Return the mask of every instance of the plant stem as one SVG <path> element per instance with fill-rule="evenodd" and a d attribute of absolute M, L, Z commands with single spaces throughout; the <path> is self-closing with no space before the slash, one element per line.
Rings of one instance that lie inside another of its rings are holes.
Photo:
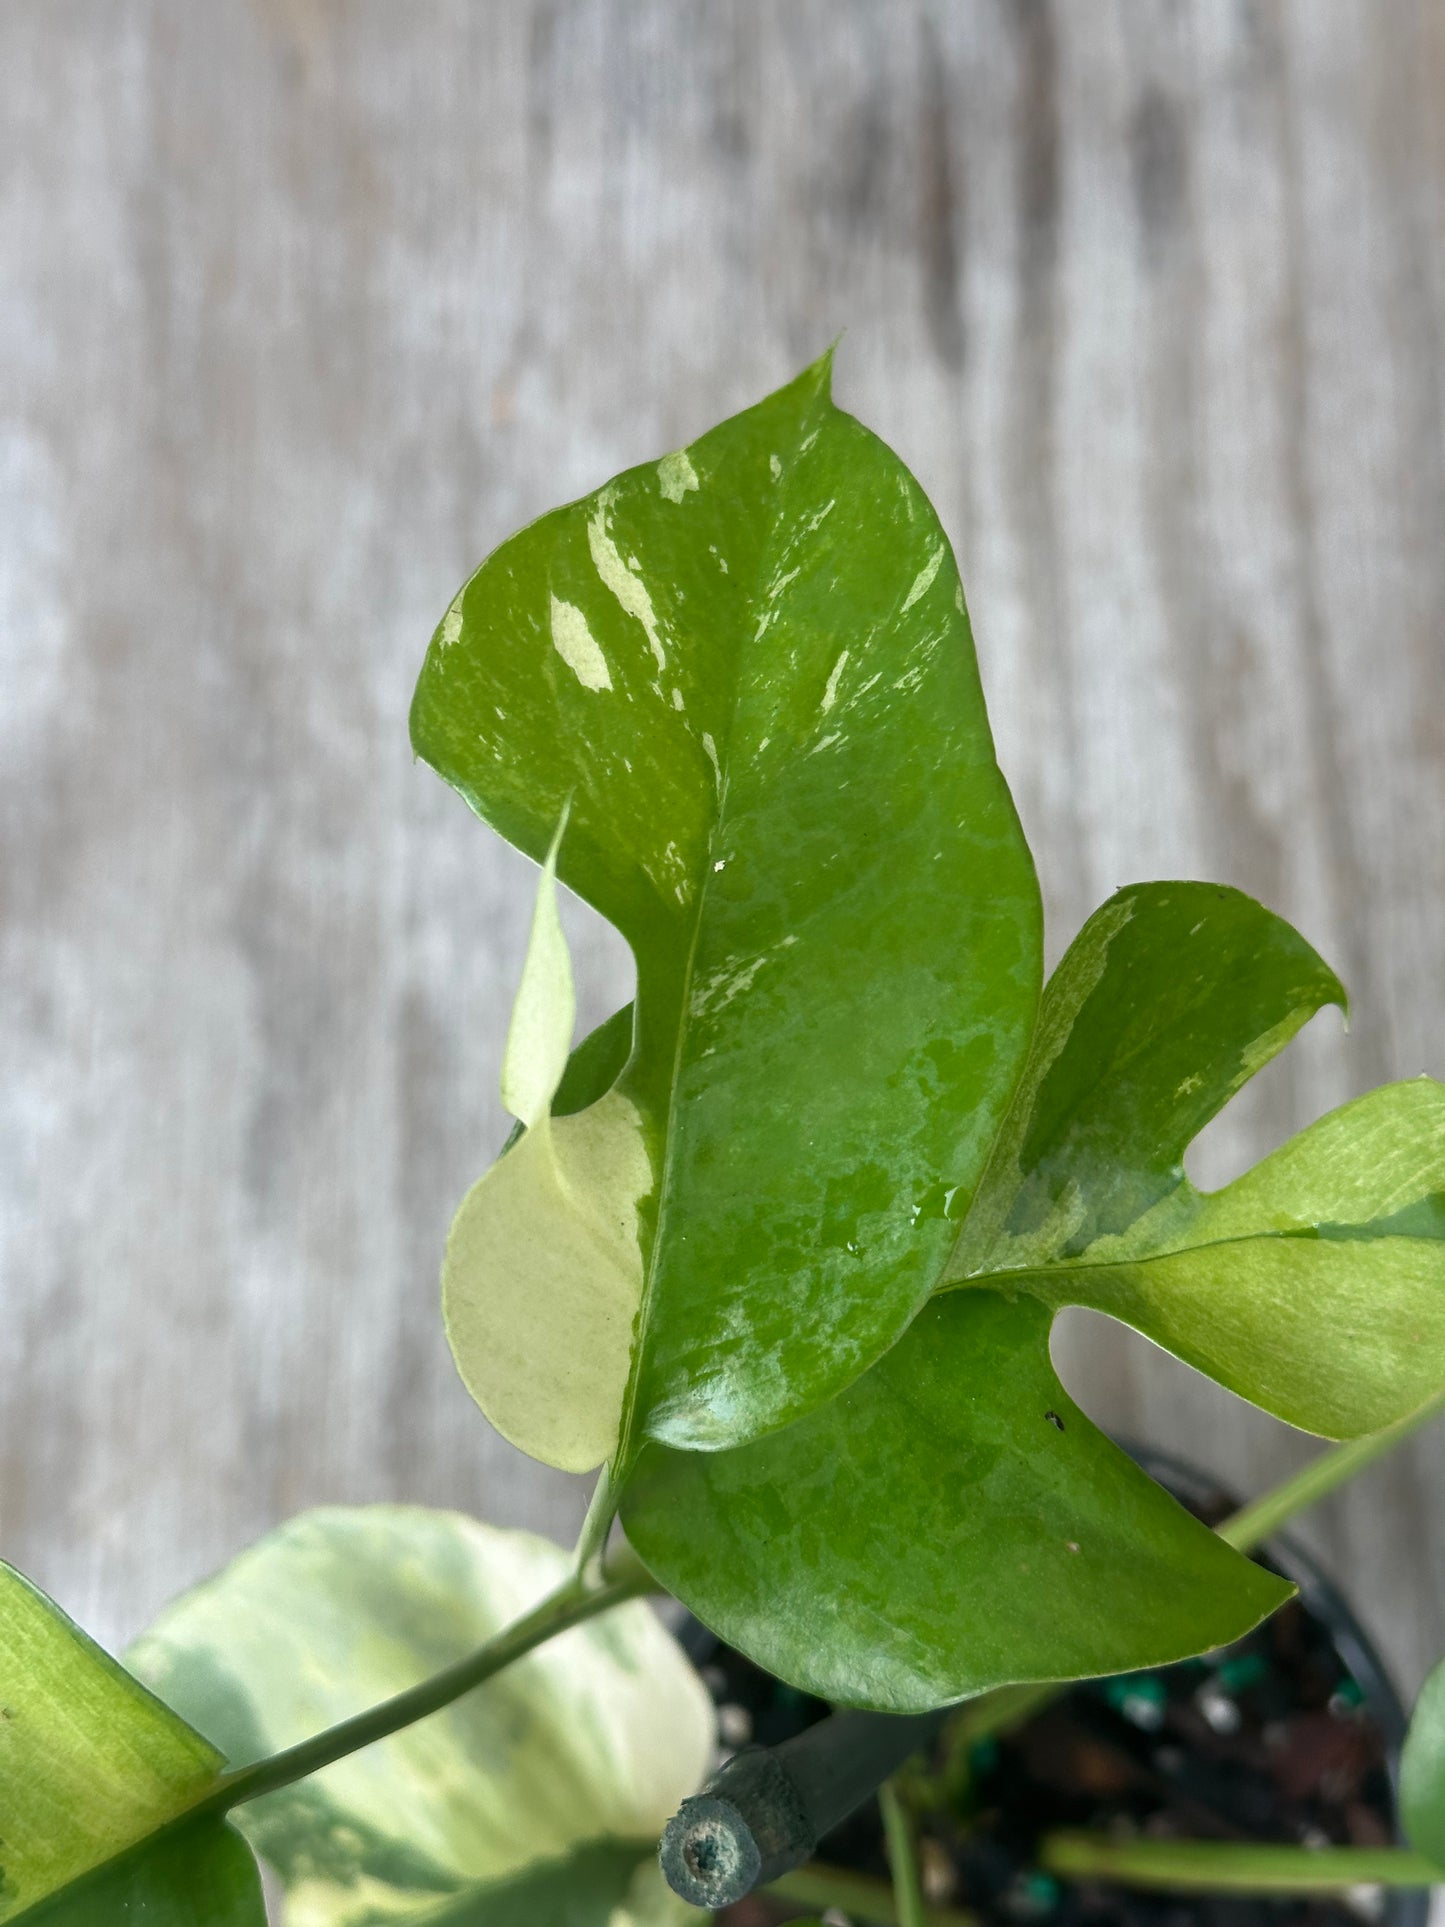
<path fill-rule="evenodd" d="M 603 1551 L 617 1510 L 615 1492 L 610 1465 L 604 1464 L 599 1472 L 573 1555 L 575 1573 L 581 1576 L 592 1558 Z"/>
<path fill-rule="evenodd" d="M 1084 1832 L 1062 1832 L 1044 1837 L 1039 1863 L 1051 1873 L 1069 1878 L 1099 1878 L 1132 1886 L 1238 1894 L 1332 1892 L 1364 1885 L 1419 1888 L 1445 1881 L 1445 1873 L 1422 1856 L 1403 1848 L 1300 1847 L 1212 1841 L 1120 1840 Z"/>
<path fill-rule="evenodd" d="M 1241 1552 L 1248 1552 L 1279 1531 L 1284 1525 L 1404 1441 L 1407 1437 L 1445 1411 L 1445 1390 L 1388 1428 L 1336 1446 L 1313 1459 L 1296 1474 L 1234 1514 L 1217 1528 L 1218 1535 Z"/>
<path fill-rule="evenodd" d="M 51 1910 L 101 1883 L 118 1869 L 199 1823 L 217 1819 L 238 1805 L 283 1788 L 440 1710 L 547 1641 L 613 1607 L 655 1589 L 655 1583 L 630 1548 L 624 1545 L 592 1579 L 572 1574 L 525 1615 L 462 1660 L 401 1693 L 286 1750 L 222 1776 L 209 1793 L 150 1833 L 45 1897 L 44 1906 Z"/>
<path fill-rule="evenodd" d="M 1314 1458 L 1300 1471 L 1224 1520 L 1216 1529 L 1217 1535 L 1240 1552 L 1250 1552 L 1290 1522 L 1445 1411 L 1445 1389 L 1413 1412 L 1380 1431 L 1335 1446 Z M 1073 1684 L 1070 1680 L 994 1688 L 961 1708 L 950 1731 L 952 1745 L 967 1747 L 1021 1724 Z"/>
<path fill-rule="evenodd" d="M 926 1917 L 918 1867 L 916 1843 L 911 1817 L 900 1795 L 896 1779 L 889 1779 L 880 1786 L 878 1796 L 883 1822 L 896 1906 L 898 1927 L 926 1927 Z"/>
<path fill-rule="evenodd" d="M 814 1861 L 785 1874 L 761 1891 L 791 1903 L 824 1911 L 833 1907 L 879 1927 L 906 1927 L 891 1887 L 883 1881 Z M 924 1927 L 981 1927 L 977 1915 L 961 1909 L 927 1906 L 919 1917 Z"/>
<path fill-rule="evenodd" d="M 470 1655 L 407 1690 L 288 1749 L 223 1776 L 213 1791 L 184 1817 L 190 1820 L 206 1813 L 218 1813 L 288 1785 L 437 1712 L 545 1642 L 619 1604 L 652 1589 L 654 1582 L 626 1548 L 607 1575 L 594 1583 L 573 1574 L 520 1619 Z"/>

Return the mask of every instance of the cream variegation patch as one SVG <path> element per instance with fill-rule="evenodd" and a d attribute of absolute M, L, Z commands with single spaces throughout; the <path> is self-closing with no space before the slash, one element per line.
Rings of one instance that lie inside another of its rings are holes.
<path fill-rule="evenodd" d="M 528 952 L 508 1034 L 502 1073 L 502 1100 L 526 1128 L 520 1140 L 471 1188 L 452 1223 L 443 1268 L 443 1302 L 448 1337 L 463 1381 L 497 1431 L 531 1455 L 568 1471 L 589 1471 L 606 1460 L 615 1446 L 629 1369 L 632 1329 L 644 1282 L 638 1208 L 654 1182 L 641 1117 L 629 1098 L 615 1091 L 575 1116 L 553 1118 L 549 1113 L 571 1049 L 576 1000 L 568 952 L 557 909 L 555 870 L 561 827 L 541 874 Z"/>
<path fill-rule="evenodd" d="M 509 1920 L 538 1880 L 538 1927 L 559 1909 L 572 1861 L 577 1894 L 587 1897 L 588 1848 L 636 1849 L 637 1868 L 618 1892 L 619 1927 L 670 1927 L 679 1917 L 656 1873 L 655 1841 L 668 1817 L 707 1773 L 716 1736 L 708 1692 L 648 1605 L 637 1599 L 564 1634 L 446 1708 L 237 1813 L 241 1829 L 283 1882 L 287 1927 L 380 1927 L 492 1918 L 492 1892 L 505 1894 Z M 400 1692 L 470 1652 L 529 1611 L 569 1573 L 569 1554 L 544 1540 L 449 1513 L 404 1505 L 313 1510 L 287 1523 L 169 1608 L 126 1656 L 135 1674 L 198 1722 L 234 1762 L 281 1750 Z"/>
<path fill-rule="evenodd" d="M 630 1360 L 632 1328 L 644 1281 L 637 1208 L 651 1187 L 652 1174 L 638 1111 L 624 1095 L 612 1093 L 577 1116 L 541 1120 L 471 1189 L 457 1214 L 448 1241 L 443 1274 L 446 1328 L 457 1364 L 472 1395 L 498 1431 L 529 1454 L 566 1471 L 587 1472 L 608 1459 L 616 1443 Z"/>

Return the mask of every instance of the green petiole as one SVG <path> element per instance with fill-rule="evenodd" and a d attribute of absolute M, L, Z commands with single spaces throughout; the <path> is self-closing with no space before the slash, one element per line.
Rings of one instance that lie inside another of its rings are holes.
<path fill-rule="evenodd" d="M 878 1795 L 896 1904 L 898 1927 L 927 1927 L 927 1918 L 919 1875 L 916 1841 L 911 1817 L 898 1791 L 896 1779 L 889 1779 L 880 1786 Z"/>
<path fill-rule="evenodd" d="M 1211 1841 L 1122 1840 L 1086 1833 L 1062 1832 L 1045 1838 L 1039 1861 L 1050 1873 L 1072 1879 L 1096 1878 L 1138 1887 L 1237 1894 L 1340 1892 L 1367 1885 L 1419 1888 L 1445 1881 L 1445 1872 L 1407 1848 L 1304 1847 Z"/>

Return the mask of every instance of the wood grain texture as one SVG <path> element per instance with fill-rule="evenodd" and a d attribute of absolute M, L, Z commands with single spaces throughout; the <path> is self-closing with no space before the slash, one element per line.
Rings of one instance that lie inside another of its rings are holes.
<path fill-rule="evenodd" d="M 112 1641 L 282 1515 L 316 1500 L 425 1499 L 569 1533 L 583 1495 L 490 1436 L 457 1382 L 439 1328 L 435 1274 L 449 1213 L 500 1137 L 499 1046 L 530 907 L 530 873 L 408 757 L 405 708 L 426 637 L 466 571 L 521 520 L 681 441 L 785 379 L 845 326 L 837 392 L 914 466 L 959 546 L 1002 754 L 1041 864 L 1055 953 L 1116 884 L 1170 874 L 1227 879 L 1289 915 L 1346 974 L 1356 1001 L 1349 1038 L 1326 1016 L 1208 1136 L 1195 1171 L 1216 1180 L 1348 1094 L 1445 1059 L 1445 10 L 1367 0 L 909 3 L 853 0 L 414 0 L 49 0 L 0 14 L 0 1547 Z M 1410 1687 L 1445 1643 L 1445 1436 L 1426 1438 L 1311 1522 Z M 1313 1448 L 1113 1329 L 1073 1319 L 1059 1344 L 1065 1372 L 1094 1411 L 1256 1489 Z M 627 992 L 620 943 L 579 913 L 584 1014 L 599 1017 Z"/>

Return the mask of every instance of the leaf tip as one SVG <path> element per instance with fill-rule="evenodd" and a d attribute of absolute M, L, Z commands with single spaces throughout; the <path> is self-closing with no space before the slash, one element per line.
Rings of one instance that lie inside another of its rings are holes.
<path fill-rule="evenodd" d="M 818 400 L 825 404 L 832 405 L 832 379 L 834 359 L 845 331 L 840 330 L 820 355 L 803 369 L 797 380 L 797 385 L 812 390 Z"/>
<path fill-rule="evenodd" d="M 541 871 L 527 952 L 506 1041 L 502 1070 L 502 1099 L 508 1110 L 530 1130 L 546 1116 L 566 1067 L 576 1016 L 575 993 L 570 957 L 557 906 L 556 883 L 557 860 L 570 813 L 571 795 L 565 801 Z"/>

